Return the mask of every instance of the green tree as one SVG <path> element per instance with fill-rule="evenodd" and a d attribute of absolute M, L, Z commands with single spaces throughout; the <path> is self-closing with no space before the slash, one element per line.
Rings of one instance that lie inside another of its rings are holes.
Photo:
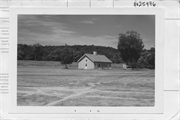
<path fill-rule="evenodd" d="M 65 67 L 63 68 L 68 69 L 68 66 L 67 65 L 72 63 L 73 61 L 73 51 L 72 51 L 69 49 L 68 48 L 66 45 L 65 48 L 62 49 L 61 54 L 61 64 L 65 66 Z"/>
<path fill-rule="evenodd" d="M 33 58 L 33 54 L 34 54 L 32 50 L 32 46 L 30 45 L 22 44 L 18 44 L 18 60 L 35 60 Z"/>
<path fill-rule="evenodd" d="M 140 57 L 142 51 L 144 47 L 144 45 L 142 39 L 140 38 L 140 34 L 139 34 L 135 31 L 128 31 L 124 34 L 119 34 L 119 36 L 118 49 L 121 54 L 121 56 L 124 62 L 128 65 L 133 69 L 135 65 L 134 64 L 138 62 L 137 61 Z M 132 63 L 133 65 L 131 66 Z"/>
<path fill-rule="evenodd" d="M 142 52 L 141 56 L 138 60 L 138 66 L 142 68 L 149 68 L 154 69 L 155 67 L 155 48 L 154 47 L 149 50 L 144 50 L 144 52 Z"/>
<path fill-rule="evenodd" d="M 85 54 L 79 51 L 75 51 L 73 54 L 73 58 L 74 62 L 77 62 L 79 59 L 81 57 Z"/>
<path fill-rule="evenodd" d="M 23 60 L 25 57 L 25 50 L 23 49 L 24 45 L 20 44 L 18 44 L 18 60 Z"/>
<path fill-rule="evenodd" d="M 154 68 L 155 68 L 155 48 L 153 46 L 150 50 L 151 55 L 150 56 L 148 60 L 149 64 Z"/>
<path fill-rule="evenodd" d="M 146 58 L 149 53 L 147 50 L 142 52 L 140 57 L 137 62 L 138 66 L 138 67 L 143 68 L 147 68 L 149 63 L 148 64 L 147 58 Z"/>
<path fill-rule="evenodd" d="M 22 44 L 18 44 L 18 60 L 36 60 L 41 61 L 39 60 L 48 61 L 61 61 L 62 57 L 61 54 L 62 54 L 62 50 L 67 46 L 48 46 L 50 45 L 43 46 L 39 44 L 30 45 Z M 110 59 L 113 63 L 119 63 L 123 62 L 121 56 L 120 52 L 116 49 L 111 47 L 100 46 L 88 45 L 72 45 L 74 46 L 69 46 L 67 47 L 69 51 L 73 51 L 73 61 L 75 62 L 86 53 L 92 54 L 94 52 L 92 51 L 97 51 L 98 54 L 104 55 Z"/>
<path fill-rule="evenodd" d="M 50 52 L 47 57 L 49 59 L 52 61 L 61 61 L 62 56 L 61 55 L 62 52 L 62 48 L 56 48 L 56 49 Z"/>
<path fill-rule="evenodd" d="M 38 42 L 36 45 L 35 43 L 32 47 L 32 48 L 33 53 L 34 57 L 35 62 L 37 60 L 41 60 L 41 59 L 43 55 L 42 47 Z"/>

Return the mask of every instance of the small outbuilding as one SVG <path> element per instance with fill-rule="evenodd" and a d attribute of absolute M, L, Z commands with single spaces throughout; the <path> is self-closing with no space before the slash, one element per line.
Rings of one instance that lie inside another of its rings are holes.
<path fill-rule="evenodd" d="M 108 59 L 105 55 L 98 55 L 96 51 L 94 51 L 93 54 L 85 54 L 77 61 L 78 63 L 78 68 L 81 69 L 110 69 L 111 67 L 111 65 L 112 61 Z"/>

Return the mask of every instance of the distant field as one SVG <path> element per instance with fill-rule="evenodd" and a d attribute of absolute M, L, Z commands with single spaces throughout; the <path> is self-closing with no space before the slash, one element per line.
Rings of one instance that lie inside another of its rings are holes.
<path fill-rule="evenodd" d="M 17 104 L 20 106 L 154 106 L 154 89 L 155 87 L 154 70 L 142 69 L 128 70 L 124 70 L 121 64 L 112 64 L 112 70 L 99 70 L 101 69 L 93 70 L 81 70 L 77 69 L 77 63 L 73 63 L 73 64 L 69 66 L 69 69 L 63 69 L 63 66 L 60 65 L 60 62 L 44 61 L 18 61 L 18 65 L 17 96 Z"/>

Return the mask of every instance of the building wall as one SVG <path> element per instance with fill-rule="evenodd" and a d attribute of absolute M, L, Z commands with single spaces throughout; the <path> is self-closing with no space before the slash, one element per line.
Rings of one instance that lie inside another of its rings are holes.
<path fill-rule="evenodd" d="M 111 68 L 111 63 L 107 63 L 99 62 L 95 62 L 95 66 L 94 64 L 95 68 L 99 69 L 98 68 L 106 69 L 104 68 Z"/>
<path fill-rule="evenodd" d="M 94 63 L 90 60 L 88 59 L 90 58 L 84 57 L 78 64 L 78 68 L 81 69 L 94 69 Z M 87 65 L 87 66 L 86 67 L 86 65 Z"/>

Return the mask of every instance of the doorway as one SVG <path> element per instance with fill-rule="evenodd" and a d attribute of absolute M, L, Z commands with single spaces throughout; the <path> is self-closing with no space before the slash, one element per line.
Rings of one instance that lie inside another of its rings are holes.
<path fill-rule="evenodd" d="M 85 69 L 87 69 L 87 64 L 85 64 Z"/>

